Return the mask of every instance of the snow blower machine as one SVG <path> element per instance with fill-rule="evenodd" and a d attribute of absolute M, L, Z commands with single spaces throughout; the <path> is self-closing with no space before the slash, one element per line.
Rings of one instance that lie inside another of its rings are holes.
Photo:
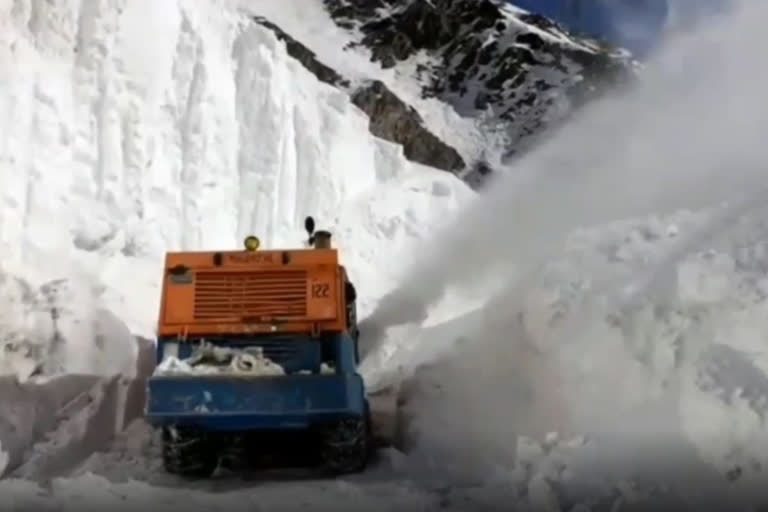
<path fill-rule="evenodd" d="M 391 443 L 395 403 L 391 396 L 368 397 L 362 377 L 356 372 L 359 359 L 355 288 L 348 278 L 328 231 L 316 231 L 312 216 L 305 219 L 309 248 L 261 251 L 257 236 L 246 237 L 244 251 L 174 252 L 166 254 L 157 340 L 157 366 L 147 385 L 146 418 L 161 433 L 163 463 L 167 472 L 194 477 L 210 477 L 225 458 L 249 461 L 265 456 L 270 460 L 288 454 L 309 455 L 331 474 L 358 472 L 366 467 L 376 445 Z"/>

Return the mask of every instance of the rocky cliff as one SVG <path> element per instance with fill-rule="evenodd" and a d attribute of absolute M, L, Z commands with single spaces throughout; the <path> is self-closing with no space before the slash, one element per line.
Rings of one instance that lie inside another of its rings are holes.
<path fill-rule="evenodd" d="M 345 50 L 364 49 L 370 53 L 370 60 L 386 70 L 418 62 L 416 78 L 423 98 L 434 98 L 447 103 L 462 117 L 470 118 L 504 145 L 500 155 L 508 157 L 522 153 L 550 128 L 556 126 L 581 107 L 613 88 L 632 80 L 636 66 L 629 53 L 594 40 L 573 35 L 552 20 L 491 0 L 323 0 L 326 10 L 337 26 L 349 32 L 352 42 Z M 318 60 L 308 48 L 268 20 L 256 19 L 287 42 L 288 51 L 323 81 L 348 90 L 355 104 L 371 118 L 370 131 L 376 136 L 402 145 L 405 156 L 410 160 L 456 173 L 474 184 L 482 183 L 482 178 L 492 172 L 494 164 L 472 154 L 463 154 L 441 139 L 426 126 L 418 111 L 379 80 L 356 85 Z"/>

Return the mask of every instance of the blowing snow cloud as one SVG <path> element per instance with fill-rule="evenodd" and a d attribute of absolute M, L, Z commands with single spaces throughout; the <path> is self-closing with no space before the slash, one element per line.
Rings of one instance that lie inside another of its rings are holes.
<path fill-rule="evenodd" d="M 575 229 L 608 221 L 686 208 L 700 208 L 749 195 L 763 186 L 766 170 L 765 123 L 768 118 L 768 104 L 764 101 L 768 72 L 764 65 L 764 45 L 760 22 L 768 15 L 768 5 L 748 3 L 735 10 L 730 18 L 669 41 L 663 51 L 643 70 L 637 86 L 596 103 L 494 182 L 463 213 L 422 252 L 423 256 L 406 273 L 401 286 L 383 299 L 367 321 L 374 329 L 424 320 L 430 307 L 439 302 L 447 288 L 461 289 L 505 271 L 507 275 L 527 276 L 562 244 L 566 236 Z"/>

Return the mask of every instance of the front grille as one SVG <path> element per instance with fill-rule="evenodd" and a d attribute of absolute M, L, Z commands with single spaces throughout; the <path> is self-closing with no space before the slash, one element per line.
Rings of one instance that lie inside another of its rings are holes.
<path fill-rule="evenodd" d="M 220 318 L 233 318 L 270 316 L 290 319 L 303 317 L 307 315 L 306 286 L 307 276 L 305 271 L 273 271 L 269 272 L 197 272 L 195 280 L 195 291 L 194 314 L 196 320 L 208 320 Z"/>

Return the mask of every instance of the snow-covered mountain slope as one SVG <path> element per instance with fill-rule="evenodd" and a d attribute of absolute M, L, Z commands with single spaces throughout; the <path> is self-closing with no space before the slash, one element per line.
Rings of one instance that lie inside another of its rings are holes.
<path fill-rule="evenodd" d="M 301 2 L 213 2 L 194 6 L 169 2 L 46 3 L 32 0 L 5 5 L 2 15 L 2 76 L 0 100 L 0 182 L 4 196 L 0 218 L 1 271 L 23 285 L 8 298 L 21 313 L 6 316 L 6 331 L 16 333 L 10 346 L 14 362 L 64 345 L 59 338 L 93 340 L 111 310 L 136 334 L 152 335 L 157 293 L 156 269 L 163 250 L 235 245 L 247 233 L 257 233 L 270 245 L 299 241 L 298 221 L 310 213 L 338 232 L 339 246 L 360 245 L 346 257 L 362 289 L 383 290 L 392 284 L 396 270 L 380 263 L 432 228 L 430 219 L 442 219 L 472 194 L 451 176 L 420 166 L 419 162 L 459 172 L 488 148 L 485 122 L 443 95 L 422 94 L 459 71 L 449 63 L 458 58 L 463 39 L 452 40 L 447 50 L 385 69 L 370 61 L 367 47 L 349 48 L 356 35 L 344 29 L 339 5 Z M 505 25 L 492 58 L 504 58 L 503 48 L 518 48 L 517 38 L 534 38 L 544 47 L 535 53 L 540 71 L 555 49 L 566 67 L 576 73 L 575 62 L 613 59 L 591 43 L 574 41 L 552 27 L 539 28 L 524 22 L 526 15 L 489 6 L 477 9 L 486 25 L 498 17 Z M 79 297 L 76 314 L 60 313 L 59 300 L 43 307 L 23 298 L 26 288 L 49 288 L 54 281 Z M 76 355 L 51 355 L 49 366 L 81 371 L 90 365 Z M 522 93 L 505 78 L 506 94 L 495 99 L 510 118 Z M 329 65 L 345 82 L 336 84 L 302 58 L 307 50 L 317 54 L 316 65 Z M 408 74 L 416 60 L 430 65 L 431 78 L 421 80 Z M 462 4 L 462 19 L 469 23 L 476 7 Z M 118 362 L 103 369 L 128 368 L 131 364 Z M 404 190 L 411 207 L 401 212 Z M 356 243 L 356 236 L 366 236 L 372 242 Z M 141 30 L 154 34 L 149 44 Z M 392 270 L 388 276 L 368 269 Z M 22 374 L 36 371 L 34 362 Z M 433 11 L 417 11 L 428 19 Z M 363 299 L 362 314 L 370 305 Z"/>
<path fill-rule="evenodd" d="M 352 94 L 367 88 L 371 80 L 376 80 L 417 112 L 425 127 L 462 156 L 461 165 L 433 160 L 428 164 L 456 172 L 474 185 L 482 184 L 486 175 L 494 169 L 500 169 L 499 160 L 509 155 L 521 153 L 549 128 L 556 126 L 572 112 L 617 84 L 624 83 L 634 75 L 636 65 L 625 51 L 611 48 L 596 41 L 567 34 L 564 29 L 546 19 L 495 1 L 349 0 L 327 0 L 322 2 L 294 2 L 240 1 L 241 9 L 263 16 L 312 50 L 320 61 L 346 79 L 340 86 Z M 421 136 L 404 133 L 399 142 L 418 140 Z M 383 124 L 397 123 L 390 114 Z"/>
<path fill-rule="evenodd" d="M 395 267 L 384 264 L 465 201 L 471 192 L 452 175 L 407 162 L 399 147 L 368 134 L 366 116 L 351 103 L 347 94 L 321 82 L 288 54 L 283 43 L 269 30 L 219 3 L 181 4 L 151 1 L 84 3 L 28 1 L 3 4 L 0 93 L 0 239 L 3 273 L 7 275 L 4 335 L 53 345 L 56 337 L 45 312 L 55 308 L 62 317 L 55 322 L 73 324 L 63 336 L 83 353 L 65 368 L 82 371 L 90 349 L 98 345 L 92 332 L 101 307 L 111 309 L 135 334 L 153 335 L 158 291 L 157 273 L 165 250 L 239 246 L 245 234 L 257 233 L 267 246 L 300 243 L 302 218 L 310 213 L 333 230 L 355 279 L 370 298 L 393 284 Z M 24 298 L 29 292 L 17 280 L 28 280 L 32 288 L 53 280 L 64 280 L 76 294 L 40 308 Z M 369 305 L 363 298 L 363 315 Z"/>
<path fill-rule="evenodd" d="M 372 59 L 388 69 L 421 53 L 427 58 L 418 70 L 424 81 L 424 95 L 437 97 L 450 104 L 462 115 L 473 115 L 490 107 L 498 118 L 510 121 L 525 119 L 529 124 L 517 123 L 518 137 L 537 132 L 539 127 L 562 102 L 593 91 L 602 82 L 614 82 L 632 69 L 627 53 L 588 39 L 571 35 L 550 20 L 513 7 L 504 2 L 484 1 L 462 1 L 358 0 L 352 2 L 325 0 L 334 21 L 343 26 L 357 26 L 364 35 L 359 44 L 371 49 Z M 513 138 L 510 143 L 515 146 L 519 140 Z"/>

